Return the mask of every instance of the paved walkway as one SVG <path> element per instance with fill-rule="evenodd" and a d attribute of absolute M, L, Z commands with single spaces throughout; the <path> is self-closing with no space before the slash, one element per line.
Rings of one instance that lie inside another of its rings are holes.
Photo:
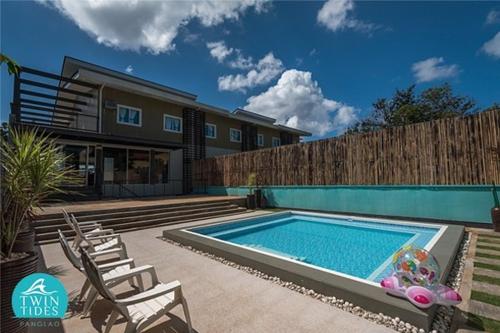
<path fill-rule="evenodd" d="M 455 327 L 460 333 L 471 332 L 475 332 L 483 330 L 489 332 L 500 332 L 500 234 L 481 230 L 472 230 L 472 238 L 466 262 L 465 271 L 462 287 L 460 291 L 464 297 L 464 303 L 459 306 L 460 311 L 456 313 Z"/>
<path fill-rule="evenodd" d="M 241 199 L 243 197 L 233 196 L 223 196 L 201 195 L 187 195 L 183 196 L 155 197 L 145 198 L 123 199 L 108 199 L 96 201 L 92 201 L 70 202 L 51 204 L 45 207 L 36 214 L 39 215 L 61 214 L 61 208 L 65 209 L 69 212 L 96 211 L 102 210 L 135 207 L 141 207 L 155 205 L 162 205 L 186 203 L 206 202 L 217 201 L 225 201 L 237 199 Z"/>
<path fill-rule="evenodd" d="M 205 333 L 232 332 L 270 332 L 274 333 L 309 332 L 368 332 L 372 333 L 395 332 L 390 329 L 373 323 L 301 294 L 295 292 L 190 251 L 170 244 L 158 238 L 167 227 L 130 232 L 122 234 L 122 238 L 126 244 L 129 255 L 134 258 L 138 265 L 151 264 L 155 266 L 161 280 L 165 282 L 177 279 L 181 281 L 184 293 L 188 301 L 195 332 Z M 56 272 L 73 299 L 76 296 L 84 280 L 83 276 L 70 265 L 58 244 L 49 244 L 41 247 L 46 265 L 51 272 Z M 110 312 L 110 306 L 100 299 L 96 304 L 89 318 L 81 319 L 78 314 L 82 305 L 72 305 L 73 314 L 63 321 L 61 332 L 73 333 L 102 332 L 107 318 Z M 144 332 L 151 333 L 164 333 L 185 332 L 186 328 L 181 308 L 174 309 L 174 313 Z M 119 319 L 111 332 L 123 332 L 125 327 L 124 321 Z M 239 215 L 240 217 L 264 213 L 261 211 Z M 198 225 L 211 220 L 191 223 L 185 226 Z M 34 328 L 32 332 L 44 332 Z M 212 220 L 224 220 L 230 218 L 220 218 Z M 128 288 L 126 283 L 122 288 Z"/>

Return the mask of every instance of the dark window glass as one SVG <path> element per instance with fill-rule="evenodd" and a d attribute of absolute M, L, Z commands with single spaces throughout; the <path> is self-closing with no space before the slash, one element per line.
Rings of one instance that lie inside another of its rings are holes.
<path fill-rule="evenodd" d="M 86 185 L 87 159 L 87 146 L 69 145 L 61 145 L 62 152 L 66 158 L 65 163 L 65 167 L 74 171 L 74 175 L 76 178 L 76 185 Z"/>
<path fill-rule="evenodd" d="M 87 175 L 87 181 L 89 186 L 93 186 L 95 183 L 95 146 L 89 146 L 88 158 Z"/>
<path fill-rule="evenodd" d="M 151 180 L 151 184 L 168 183 L 169 163 L 169 152 L 156 152 L 152 151 L 152 165 Z"/>
<path fill-rule="evenodd" d="M 107 147 L 103 149 L 104 164 L 103 162 L 104 174 L 104 183 L 110 184 L 115 183 L 126 183 L 126 178 L 127 156 L 126 149 L 114 148 L 107 148 Z"/>
<path fill-rule="evenodd" d="M 128 184 L 149 184 L 149 151 L 145 150 L 134 150 L 130 149 L 128 159 Z"/>

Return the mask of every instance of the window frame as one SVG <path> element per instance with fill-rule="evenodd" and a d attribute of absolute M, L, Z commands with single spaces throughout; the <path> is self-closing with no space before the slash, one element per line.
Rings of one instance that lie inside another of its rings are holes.
<path fill-rule="evenodd" d="M 239 129 L 234 128 L 230 128 L 229 131 L 229 136 L 230 142 L 237 143 L 241 143 L 242 141 L 242 131 Z M 239 132 L 239 141 L 237 140 L 233 140 L 233 138 L 231 134 L 232 131 L 236 131 Z"/>
<path fill-rule="evenodd" d="M 211 139 L 217 139 L 217 125 L 212 123 L 205 122 L 205 126 L 213 126 L 214 128 L 214 136 L 212 137 L 213 136 L 208 136 L 205 130 L 205 137 Z"/>
<path fill-rule="evenodd" d="M 116 120 L 117 124 L 138 127 L 142 127 L 142 109 L 140 108 L 135 107 L 121 104 L 117 104 L 116 113 Z M 139 112 L 139 124 L 132 123 L 128 122 L 120 121 L 120 107 L 128 109 L 129 111 L 131 110 Z"/>
<path fill-rule="evenodd" d="M 164 131 L 172 133 L 181 134 L 183 133 L 183 118 L 169 114 L 163 114 L 163 129 Z M 166 118 L 168 117 L 174 119 L 176 119 L 180 121 L 180 131 L 177 131 L 169 129 L 166 128 Z"/>
<path fill-rule="evenodd" d="M 265 138 L 264 134 L 257 134 L 257 146 L 261 147 L 265 146 Z M 262 137 L 262 144 L 259 144 L 259 137 Z"/>
<path fill-rule="evenodd" d="M 277 147 L 281 146 L 281 138 L 277 137 L 272 137 L 272 147 Z M 280 143 L 278 145 L 274 145 L 274 141 L 276 140 Z"/>

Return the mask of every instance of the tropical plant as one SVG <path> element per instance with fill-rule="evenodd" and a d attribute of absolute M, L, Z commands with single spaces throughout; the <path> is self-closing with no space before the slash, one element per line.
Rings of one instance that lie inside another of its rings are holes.
<path fill-rule="evenodd" d="M 25 223 L 31 223 L 36 209 L 40 208 L 41 202 L 53 193 L 66 193 L 61 188 L 62 184 L 73 183 L 75 178 L 71 170 L 64 168 L 66 158 L 61 153 L 54 140 L 44 133 L 39 131 L 35 128 L 28 130 L 18 130 L 9 128 L 8 140 L 2 140 L 0 147 L 1 167 L 2 172 L 1 187 L 2 200 L 1 207 L 1 251 L 2 257 L 10 258 L 13 246 L 19 232 Z"/>
<path fill-rule="evenodd" d="M 8 67 L 8 71 L 11 76 L 13 74 L 16 75 L 19 73 L 20 67 L 16 62 L 6 55 L 2 53 L 0 53 L 0 65 L 4 63 L 5 62 L 6 63 Z"/>
<path fill-rule="evenodd" d="M 249 193 L 252 194 L 254 193 L 254 189 L 256 185 L 256 173 L 250 173 L 248 176 L 247 181 L 247 185 L 249 188 Z"/>

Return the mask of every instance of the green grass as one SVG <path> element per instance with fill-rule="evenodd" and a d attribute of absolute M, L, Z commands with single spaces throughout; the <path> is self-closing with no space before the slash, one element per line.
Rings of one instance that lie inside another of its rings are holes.
<path fill-rule="evenodd" d="M 484 237 L 498 239 L 500 242 L 500 235 L 483 234 L 482 234 L 479 234 L 479 237 Z"/>
<path fill-rule="evenodd" d="M 484 275 L 477 274 L 473 274 L 473 280 L 475 281 L 484 282 L 490 284 L 500 285 L 500 278 L 492 277 Z"/>
<path fill-rule="evenodd" d="M 489 264 L 485 263 L 478 262 L 474 262 L 474 267 L 486 269 L 500 271 L 500 265 Z"/>
<path fill-rule="evenodd" d="M 476 257 L 481 257 L 491 259 L 500 260 L 500 255 L 495 255 L 486 253 L 476 252 Z"/>
<path fill-rule="evenodd" d="M 496 306 L 500 306 L 500 296 L 493 295 L 486 293 L 474 290 L 472 290 L 471 295 L 471 299 Z"/>
<path fill-rule="evenodd" d="M 482 237 L 481 236 L 478 238 L 478 242 L 485 243 L 495 244 L 500 245 L 500 239 L 494 238 L 490 237 L 492 238 Z"/>
<path fill-rule="evenodd" d="M 500 321 L 495 320 L 480 316 L 472 314 L 473 313 L 468 313 L 468 318 L 467 325 L 471 326 L 471 327 L 475 328 L 489 332 L 500 332 Z"/>
<path fill-rule="evenodd" d="M 500 253 L 500 247 L 496 247 L 488 245 L 477 245 L 476 247 L 479 249 L 495 251 L 499 251 Z"/>

